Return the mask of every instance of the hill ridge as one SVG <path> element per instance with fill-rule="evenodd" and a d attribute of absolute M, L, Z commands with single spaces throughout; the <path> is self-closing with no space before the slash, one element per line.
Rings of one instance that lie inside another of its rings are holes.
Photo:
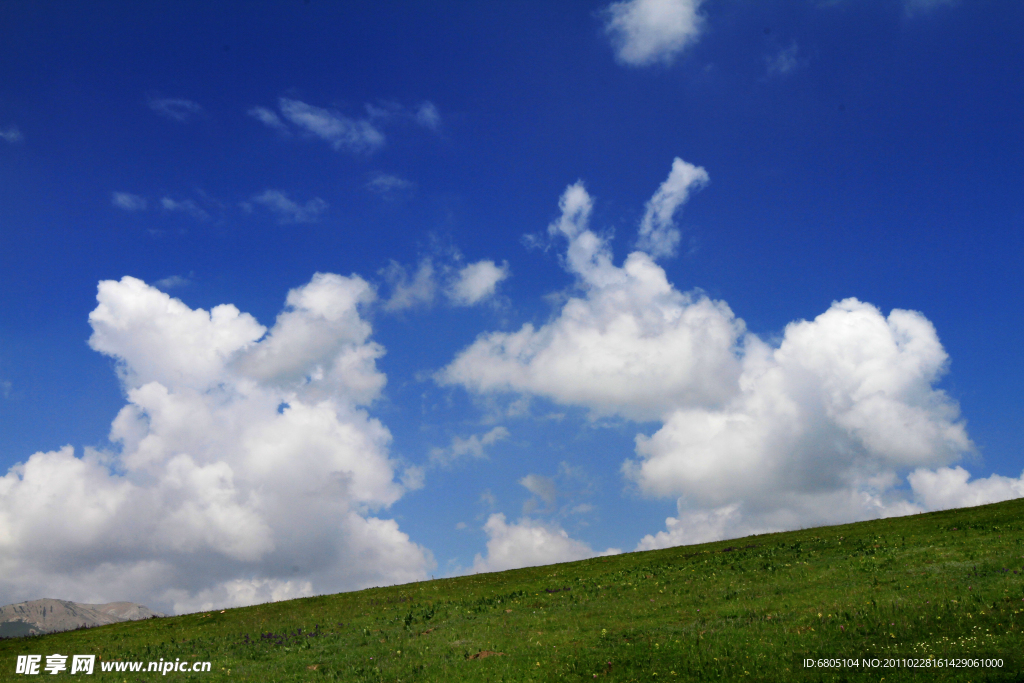
<path fill-rule="evenodd" d="M 102 626 L 127 621 L 134 621 L 155 616 L 162 617 L 167 615 L 148 609 L 145 605 L 124 601 L 96 604 L 83 603 L 51 598 L 45 598 L 0 606 L 0 636 L 11 636 L 32 635 L 62 631 L 83 627 Z"/>

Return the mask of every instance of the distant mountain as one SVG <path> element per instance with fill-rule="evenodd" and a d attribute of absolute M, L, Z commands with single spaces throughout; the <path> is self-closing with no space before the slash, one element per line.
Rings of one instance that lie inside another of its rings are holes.
<path fill-rule="evenodd" d="M 102 604 L 84 604 L 54 599 L 41 599 L 4 606 L 0 610 L 0 637 L 22 636 L 68 630 L 83 627 L 89 627 L 156 617 L 162 617 L 167 615 L 150 610 L 147 606 L 129 602 L 117 602 Z"/>

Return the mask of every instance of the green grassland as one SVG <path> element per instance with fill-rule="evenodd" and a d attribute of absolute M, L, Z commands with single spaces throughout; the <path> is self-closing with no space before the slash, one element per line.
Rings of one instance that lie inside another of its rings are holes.
<path fill-rule="evenodd" d="M 39 674 L 46 680 L 66 677 L 118 681 L 739 681 L 1024 681 L 1021 625 L 1024 615 L 1024 499 L 986 506 L 775 534 L 525 569 L 433 581 L 46 635 L 0 640 L 0 681 L 35 679 L 14 673 L 18 654 L 97 654 L 94 676 Z M 886 668 L 804 669 L 803 658 L 929 658 L 1002 657 L 1003 668 Z M 102 673 L 98 662 L 160 660 L 212 661 L 211 673 Z"/>

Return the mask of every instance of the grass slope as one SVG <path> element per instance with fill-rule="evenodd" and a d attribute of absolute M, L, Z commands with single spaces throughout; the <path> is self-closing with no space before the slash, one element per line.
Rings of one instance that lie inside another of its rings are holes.
<path fill-rule="evenodd" d="M 100 661 L 211 660 L 212 672 L 203 674 L 102 673 L 97 662 L 95 679 L 114 681 L 198 680 L 207 681 L 771 681 L 775 680 L 872 681 L 1021 681 L 1021 623 L 1024 616 L 1024 499 L 987 506 L 776 534 L 518 570 L 440 580 L 205 613 L 0 641 L 0 680 L 32 680 L 14 673 L 18 654 L 97 654 Z M 906 668 L 807 670 L 800 665 L 803 657 L 929 657 L 999 656 L 1005 661 L 1002 669 Z"/>

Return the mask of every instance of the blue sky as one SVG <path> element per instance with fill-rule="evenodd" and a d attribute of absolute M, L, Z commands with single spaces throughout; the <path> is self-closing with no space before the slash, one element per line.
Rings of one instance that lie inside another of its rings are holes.
<path fill-rule="evenodd" d="M 531 3 L 332 3 L 315 1 L 258 3 L 3 3 L 0 22 L 0 353 L 0 603 L 52 597 L 94 602 L 128 599 L 179 612 L 823 524 L 987 502 L 1024 495 L 1021 323 L 1024 154 L 1021 3 L 914 0 L 746 3 L 711 0 Z"/>

